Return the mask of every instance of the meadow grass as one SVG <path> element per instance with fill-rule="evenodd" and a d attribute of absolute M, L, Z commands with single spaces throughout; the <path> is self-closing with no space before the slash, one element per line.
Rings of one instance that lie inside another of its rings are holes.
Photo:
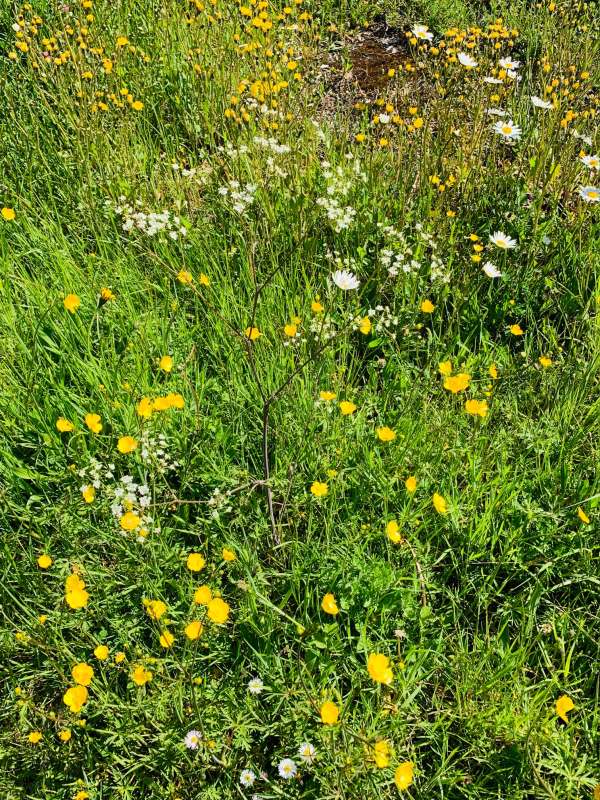
<path fill-rule="evenodd" d="M 0 197 L 0 535 L 0 797 L 7 800 L 174 800 L 237 798 L 427 798 L 509 800 L 600 798 L 598 654 L 600 358 L 598 6 L 593 2 L 412 2 L 171 0 L 34 0 L 0 7 L 1 150 Z"/>

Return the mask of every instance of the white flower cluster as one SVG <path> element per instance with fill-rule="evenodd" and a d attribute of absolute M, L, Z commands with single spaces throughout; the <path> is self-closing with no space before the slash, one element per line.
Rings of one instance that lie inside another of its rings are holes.
<path fill-rule="evenodd" d="M 106 468 L 98 459 L 91 457 L 88 467 L 81 468 L 78 472 L 79 478 L 88 479 L 90 485 L 96 490 L 100 489 L 103 484 L 103 479 L 107 481 L 114 479 L 115 464 L 109 464 Z M 80 488 L 82 492 L 87 485 Z"/>
<path fill-rule="evenodd" d="M 230 180 L 226 186 L 219 187 L 218 192 L 222 197 L 228 199 L 232 204 L 233 209 L 239 214 L 243 214 L 253 203 L 255 199 L 255 195 L 257 188 L 255 184 L 247 183 L 243 186 L 236 180 Z"/>
<path fill-rule="evenodd" d="M 122 518 L 128 511 L 134 511 L 140 518 L 140 523 L 137 529 L 138 541 L 144 542 L 149 533 L 160 533 L 160 526 L 147 511 L 151 503 L 150 490 L 147 484 L 137 484 L 131 475 L 124 475 L 112 492 L 113 500 L 111 507 L 111 511 L 118 524 Z"/>
<path fill-rule="evenodd" d="M 329 162 L 325 161 L 321 163 L 324 177 L 326 181 L 326 195 L 317 199 L 317 204 L 325 210 L 328 218 L 337 234 L 351 226 L 356 216 L 356 210 L 350 205 L 344 201 L 358 181 L 366 181 L 366 176 L 361 167 L 359 160 L 350 152 L 345 155 L 349 165 L 345 167 L 339 166 L 333 168 Z"/>
<path fill-rule="evenodd" d="M 145 431 L 142 435 L 140 441 L 140 455 L 144 461 L 151 462 L 162 472 L 166 472 L 177 468 L 181 465 L 169 455 L 167 449 L 167 441 L 164 434 L 160 434 L 156 437 L 151 436 Z"/>
<path fill-rule="evenodd" d="M 319 315 L 312 318 L 308 327 L 309 332 L 319 341 L 328 341 L 334 338 L 338 331 L 334 321 L 329 315 Z"/>
<path fill-rule="evenodd" d="M 393 313 L 389 306 L 378 305 L 368 310 L 367 315 L 371 321 L 372 325 L 372 331 L 377 334 L 387 332 L 401 324 L 398 316 Z M 356 322 L 359 328 L 361 320 L 359 318 Z M 390 333 L 394 339 L 396 336 L 396 332 Z"/>
<path fill-rule="evenodd" d="M 142 210 L 142 204 L 139 200 L 133 205 L 126 202 L 125 196 L 119 196 L 119 203 L 115 206 L 109 199 L 105 203 L 106 207 L 111 209 L 122 218 L 122 229 L 126 232 L 139 231 L 147 236 L 152 237 L 165 232 L 173 240 L 186 236 L 188 231 L 178 215 L 173 214 L 166 209 L 159 212 L 149 212 Z"/>
<path fill-rule="evenodd" d="M 378 226 L 384 238 L 384 245 L 379 254 L 379 261 L 380 265 L 386 268 L 390 277 L 396 277 L 401 273 L 408 274 L 419 270 L 421 264 L 413 258 L 413 250 L 409 245 L 403 232 L 399 231 L 392 225 L 385 225 L 379 222 Z"/>
<path fill-rule="evenodd" d="M 230 496 L 229 492 L 223 492 L 217 486 L 213 491 L 207 503 L 210 509 L 210 515 L 212 519 L 218 520 L 223 513 L 230 513 L 232 510 L 232 506 L 230 503 Z"/>
<path fill-rule="evenodd" d="M 185 178 L 194 178 L 197 173 L 197 169 L 190 167 L 184 167 L 175 162 L 170 165 L 174 173 L 178 174 Z"/>
<path fill-rule="evenodd" d="M 282 758 L 277 767 L 279 776 L 285 780 L 289 780 L 293 778 L 297 775 L 298 769 L 296 762 L 290 758 Z M 316 748 L 309 742 L 303 742 L 298 749 L 298 754 L 301 761 L 308 765 L 313 764 L 316 754 Z M 249 769 L 245 769 L 240 773 L 239 780 L 240 784 L 247 788 L 252 787 L 257 779 L 256 773 Z M 266 781 L 268 777 L 266 773 L 261 773 L 260 778 Z M 258 799 L 260 795 L 251 796 Z"/>

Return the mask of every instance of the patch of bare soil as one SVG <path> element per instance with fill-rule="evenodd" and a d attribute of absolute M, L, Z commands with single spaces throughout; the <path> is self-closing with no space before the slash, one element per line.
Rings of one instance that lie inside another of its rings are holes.
<path fill-rule="evenodd" d="M 413 95 L 419 81 L 416 73 L 403 71 L 404 64 L 412 61 L 412 55 L 403 29 L 388 25 L 383 17 L 378 17 L 368 28 L 349 34 L 326 53 L 320 66 L 325 86 L 325 90 L 318 111 L 319 117 L 329 117 L 351 107 L 359 101 L 368 102 L 383 94 L 387 86 L 393 81 L 392 92 L 399 99 Z M 388 72 L 393 69 L 397 74 L 392 78 Z"/>

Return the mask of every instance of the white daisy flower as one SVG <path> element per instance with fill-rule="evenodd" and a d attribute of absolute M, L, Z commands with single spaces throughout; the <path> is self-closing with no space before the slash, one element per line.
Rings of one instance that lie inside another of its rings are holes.
<path fill-rule="evenodd" d="M 301 760 L 306 763 L 311 764 L 313 763 L 316 752 L 316 748 L 312 744 L 308 742 L 303 742 L 298 749 L 298 753 Z"/>
<path fill-rule="evenodd" d="M 535 95 L 530 97 L 531 102 L 535 107 L 543 109 L 552 109 L 553 107 L 552 103 L 544 100 L 538 96 Z"/>
<path fill-rule="evenodd" d="M 517 244 L 516 240 L 513 239 L 501 231 L 497 231 L 489 237 L 491 243 L 495 245 L 501 249 L 507 250 L 516 248 Z"/>
<path fill-rule="evenodd" d="M 411 31 L 415 38 L 422 40 L 431 41 L 433 38 L 433 34 L 429 31 L 427 26 L 420 24 L 416 24 Z"/>
<path fill-rule="evenodd" d="M 515 61 L 508 57 L 506 58 L 502 58 L 499 62 L 500 68 L 507 70 L 515 70 L 519 68 L 522 62 L 518 61 Z"/>
<path fill-rule="evenodd" d="M 467 54 L 463 52 L 458 52 L 457 56 L 460 63 L 467 68 L 474 68 L 478 66 L 478 62 L 471 57 Z"/>
<path fill-rule="evenodd" d="M 583 156 L 580 159 L 584 165 L 591 169 L 600 169 L 600 157 L 597 155 L 589 155 Z"/>
<path fill-rule="evenodd" d="M 186 747 L 191 750 L 197 750 L 199 746 L 201 739 L 201 735 L 199 731 L 195 730 L 190 730 L 186 735 L 184 739 L 184 743 Z"/>
<path fill-rule="evenodd" d="M 244 769 L 240 774 L 239 781 L 241 785 L 248 788 L 252 786 L 256 780 L 256 776 L 254 772 L 248 769 Z"/>
<path fill-rule="evenodd" d="M 264 688 L 264 684 L 262 680 L 258 677 L 254 677 L 248 682 L 247 687 L 249 692 L 254 695 L 258 695 L 262 692 Z"/>
<path fill-rule="evenodd" d="M 482 270 L 486 276 L 492 279 L 501 277 L 503 275 L 492 262 L 488 261 L 483 265 Z"/>
<path fill-rule="evenodd" d="M 503 120 L 496 123 L 493 127 L 494 132 L 500 135 L 509 141 L 517 141 L 521 136 L 523 130 L 511 120 Z"/>
<path fill-rule="evenodd" d="M 592 186 L 581 186 L 578 190 L 579 195 L 587 202 L 594 202 L 592 203 L 600 202 L 600 189 Z"/>
<path fill-rule="evenodd" d="M 330 276 L 337 287 L 344 291 L 349 291 L 358 289 L 360 282 L 352 272 L 345 270 L 337 270 Z"/>
<path fill-rule="evenodd" d="M 296 775 L 297 771 L 297 765 L 293 760 L 289 758 L 285 758 L 280 761 L 278 765 L 278 770 L 279 774 L 283 779 L 287 780 L 292 778 Z"/>

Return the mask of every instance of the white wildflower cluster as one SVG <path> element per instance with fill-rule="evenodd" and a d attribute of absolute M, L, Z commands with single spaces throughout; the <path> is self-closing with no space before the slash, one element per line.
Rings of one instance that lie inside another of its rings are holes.
<path fill-rule="evenodd" d="M 210 517 L 213 519 L 218 520 L 221 514 L 230 513 L 233 509 L 230 500 L 230 493 L 227 491 L 224 492 L 217 487 L 213 491 L 207 502 L 207 504 L 210 510 Z"/>
<path fill-rule="evenodd" d="M 194 178 L 197 173 L 197 169 L 192 167 L 188 167 L 182 166 L 176 162 L 171 164 L 171 167 L 174 173 L 184 178 Z"/>
<path fill-rule="evenodd" d="M 167 449 L 167 440 L 164 434 L 160 434 L 156 437 L 151 435 L 145 431 L 142 435 L 140 441 L 140 455 L 145 462 L 151 462 L 153 466 L 156 466 L 160 472 L 165 472 L 173 470 L 179 467 L 179 463 L 171 457 Z"/>
<path fill-rule="evenodd" d="M 124 475 L 112 491 L 113 502 L 111 504 L 111 511 L 118 525 L 125 513 L 134 512 L 139 516 L 139 525 L 136 529 L 138 541 L 143 542 L 150 533 L 160 533 L 160 526 L 148 512 L 151 501 L 150 490 L 147 484 L 137 484 L 131 475 Z"/>
<path fill-rule="evenodd" d="M 292 151 L 289 145 L 283 144 L 273 137 L 268 138 L 260 136 L 255 136 L 252 140 L 258 152 L 263 151 L 267 154 L 263 166 L 264 171 L 268 176 L 282 178 L 288 178 L 288 172 L 281 166 L 281 158 L 287 155 Z M 219 147 L 219 151 L 227 156 L 230 161 L 238 159 L 242 156 L 246 155 L 250 152 L 250 148 L 247 144 L 242 144 L 237 147 L 233 147 L 230 142 L 225 145 Z"/>
<path fill-rule="evenodd" d="M 87 467 L 81 468 L 78 472 L 78 476 L 83 479 L 87 479 L 88 483 L 81 487 L 82 494 L 90 485 L 95 490 L 101 489 L 104 481 L 110 481 L 114 479 L 115 464 L 104 465 L 97 459 L 92 457 Z"/>
<path fill-rule="evenodd" d="M 372 333 L 379 334 L 389 332 L 392 337 L 396 339 L 396 332 L 392 330 L 397 327 L 400 323 L 399 317 L 395 314 L 389 306 L 378 305 L 368 310 L 367 315 L 372 325 Z M 358 317 L 355 321 L 356 328 L 360 328 L 363 319 Z"/>
<path fill-rule="evenodd" d="M 257 188 L 255 184 L 247 183 L 243 186 L 236 180 L 230 180 L 227 185 L 219 187 L 218 192 L 222 197 L 227 199 L 231 202 L 233 209 L 239 214 L 243 214 L 254 202 Z"/>
<path fill-rule="evenodd" d="M 132 204 L 126 202 L 125 196 L 119 196 L 119 204 L 113 204 L 110 199 L 105 202 L 106 207 L 122 218 L 122 230 L 128 233 L 138 231 L 149 237 L 164 233 L 174 240 L 187 235 L 188 231 L 185 225 L 179 216 L 167 210 L 163 210 L 159 212 L 148 212 L 143 210 L 142 204 L 139 200 Z"/>
<path fill-rule="evenodd" d="M 420 241 L 422 247 L 429 251 L 428 260 L 429 258 L 429 269 L 431 282 L 438 282 L 446 284 L 450 282 L 450 275 L 444 262 L 438 252 L 438 244 L 432 234 L 426 230 L 420 222 L 415 225 L 416 234 Z"/>
<path fill-rule="evenodd" d="M 321 197 L 317 199 L 317 204 L 324 209 L 328 219 L 331 223 L 334 230 L 338 233 L 350 227 L 353 222 L 356 215 L 356 210 L 352 207 L 348 205 L 342 206 L 337 198 L 329 197 Z"/>
<path fill-rule="evenodd" d="M 320 314 L 312 318 L 309 324 L 308 329 L 317 341 L 328 341 L 334 338 L 338 331 L 335 321 L 328 315 Z"/>
<path fill-rule="evenodd" d="M 111 463 L 105 465 L 93 456 L 88 465 L 80 469 L 77 475 L 86 482 L 79 488 L 86 503 L 92 503 L 96 498 L 96 493 L 101 490 L 104 497 L 109 500 L 111 512 L 118 526 L 120 532 L 124 534 L 124 530 L 120 523 L 122 518 L 129 512 L 134 512 L 139 518 L 139 523 L 135 529 L 139 542 L 143 542 L 150 533 L 160 533 L 160 526 L 150 514 L 148 510 L 151 504 L 151 498 L 150 489 L 147 483 L 136 483 L 131 475 L 125 475 L 119 481 L 115 477 L 115 464 Z M 169 458 L 157 439 L 156 444 L 157 451 L 163 449 L 163 456 L 156 455 L 155 462 L 160 466 L 160 459 L 166 457 L 166 462 L 169 466 L 162 469 L 169 469 L 176 463 Z M 142 437 L 142 458 L 144 458 L 143 450 L 147 441 Z M 153 442 L 149 447 L 155 447 Z"/>
<path fill-rule="evenodd" d="M 385 225 L 382 223 L 377 223 L 383 238 L 383 246 L 379 253 L 379 264 L 386 269 L 390 277 L 396 277 L 401 273 L 408 274 L 419 270 L 421 264 L 413 258 L 413 251 L 407 241 L 405 234 L 392 225 Z"/>
<path fill-rule="evenodd" d="M 287 757 L 280 760 L 277 766 L 277 770 L 280 777 L 284 780 L 289 780 L 295 777 L 298 773 L 298 767 L 296 763 L 292 758 Z M 310 765 L 314 762 L 316 755 L 316 749 L 312 743 L 308 742 L 303 742 L 298 749 L 298 755 L 303 764 Z M 250 769 L 243 769 L 239 776 L 239 782 L 243 787 L 248 788 L 252 787 L 257 779 L 256 773 Z M 258 777 L 263 780 L 268 780 L 268 774 L 262 771 Z M 254 793 L 251 800 L 260 800 L 260 795 Z"/>
<path fill-rule="evenodd" d="M 317 205 L 323 208 L 333 228 L 338 233 L 347 228 L 352 224 L 356 216 L 356 210 L 345 200 L 358 181 L 366 181 L 366 176 L 362 169 L 360 162 L 352 153 L 346 153 L 348 165 L 334 167 L 327 161 L 323 161 L 321 165 L 326 183 L 326 195 L 317 199 Z"/>

